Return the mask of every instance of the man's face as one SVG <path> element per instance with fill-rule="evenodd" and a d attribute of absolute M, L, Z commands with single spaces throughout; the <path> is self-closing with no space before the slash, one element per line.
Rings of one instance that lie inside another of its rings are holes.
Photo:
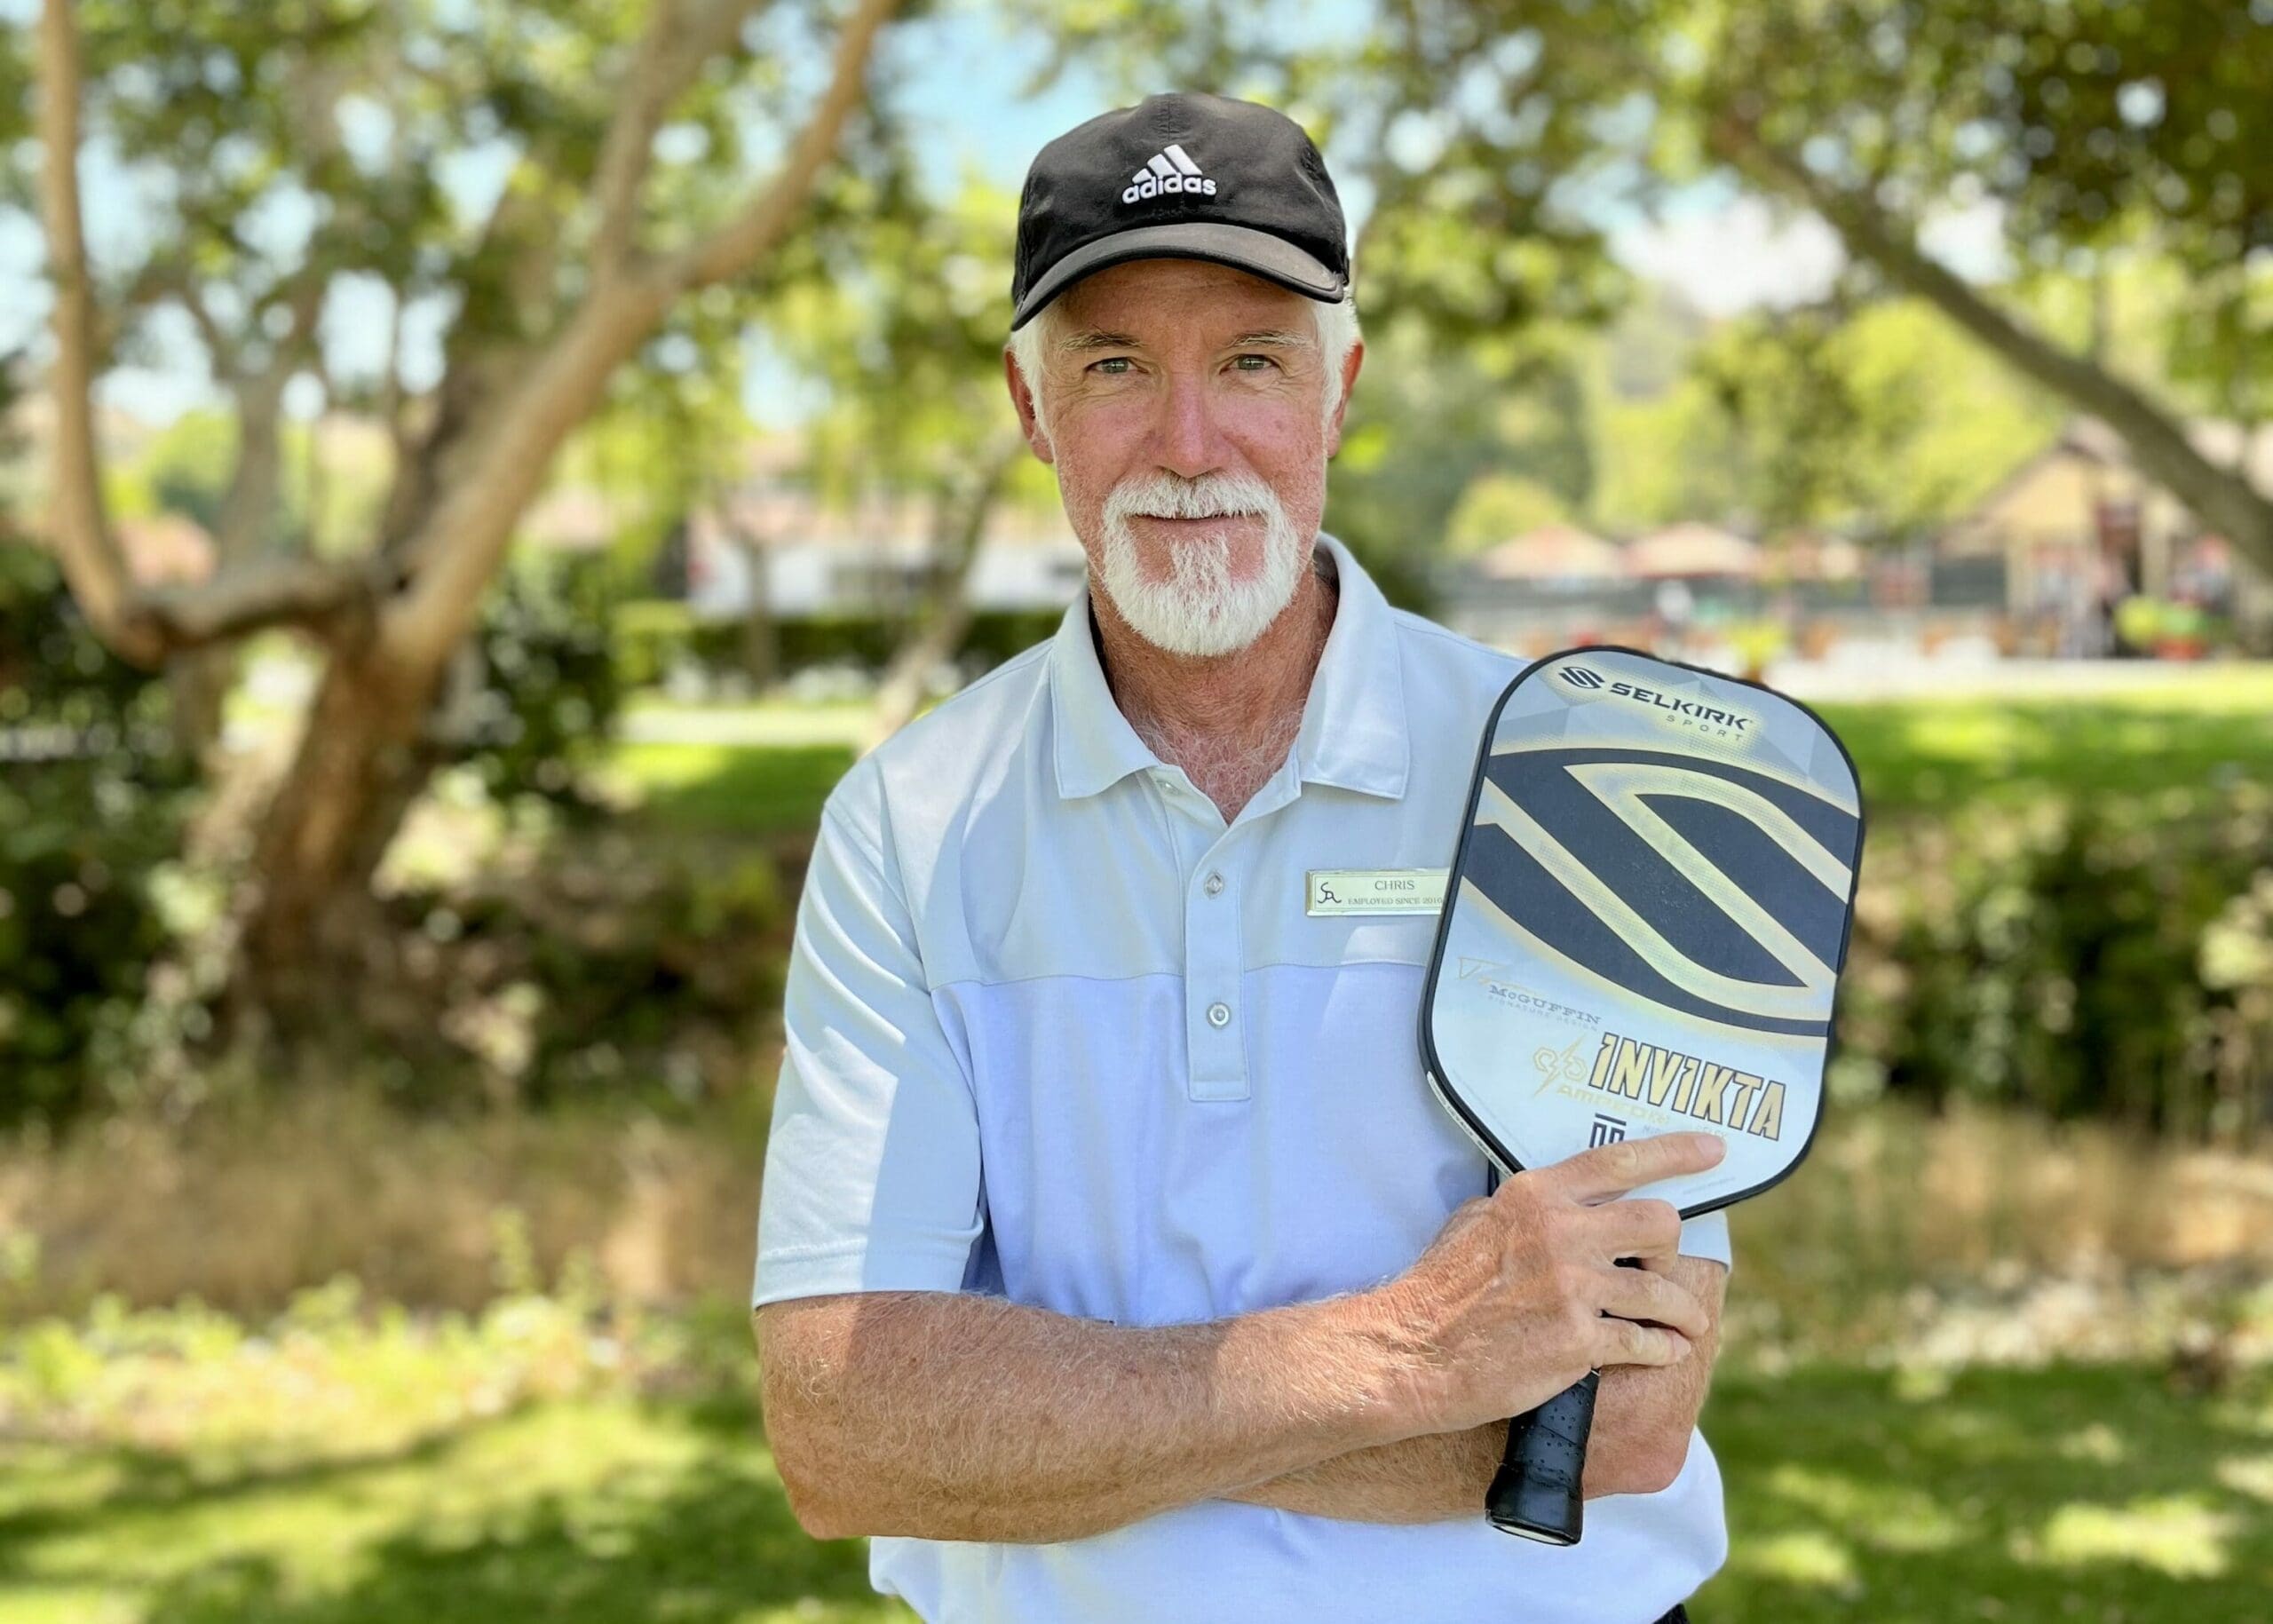
<path fill-rule="evenodd" d="M 1342 408 L 1325 416 L 1327 359 L 1318 346 L 1315 302 L 1232 267 L 1186 259 L 1131 261 L 1083 279 L 1054 301 L 1039 380 L 1024 380 L 1010 367 L 1010 385 L 1035 454 L 1057 467 L 1065 507 L 1097 582 L 1139 635 L 1175 654 L 1214 655 L 1247 647 L 1287 606 L 1300 581 L 1323 511 L 1327 458 L 1339 447 Z M 1022 384 L 1039 384 L 1047 400 L 1048 433 L 1043 433 Z M 1344 364 L 1343 401 L 1362 355 L 1355 345 Z"/>

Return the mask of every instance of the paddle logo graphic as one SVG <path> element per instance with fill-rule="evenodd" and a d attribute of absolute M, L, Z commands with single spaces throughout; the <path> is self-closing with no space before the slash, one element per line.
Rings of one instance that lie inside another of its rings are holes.
<path fill-rule="evenodd" d="M 1858 811 L 1794 772 L 1612 744 L 1532 739 L 1495 752 L 1486 762 L 1461 878 L 1462 899 L 1605 989 L 1730 1027 L 1786 1037 L 1826 1036 L 1853 882 L 1849 863 L 1859 841 Z"/>
<path fill-rule="evenodd" d="M 1647 707 L 1658 713 L 1656 719 L 1667 725 L 1698 731 L 1719 739 L 1746 737 L 1756 718 L 1723 704 L 1712 704 L 1671 693 L 1643 684 L 1610 678 L 1588 666 L 1568 663 L 1556 673 L 1570 686 L 1586 693 L 1598 693 Z"/>

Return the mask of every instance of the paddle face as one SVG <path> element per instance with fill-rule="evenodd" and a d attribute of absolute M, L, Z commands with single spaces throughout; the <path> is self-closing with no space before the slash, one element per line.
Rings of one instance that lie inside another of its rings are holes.
<path fill-rule="evenodd" d="M 1510 1173 L 1557 1161 L 1597 1144 L 1686 1129 L 1716 1133 L 1729 1152 L 1715 1169 L 1640 1191 L 1694 1216 L 1760 1192 L 1802 1159 L 1818 1121 L 1836 978 L 1845 958 L 1864 828 L 1857 776 L 1842 745 L 1810 710 L 1765 688 L 1623 649 L 1587 647 L 1539 661 L 1510 684 L 1488 723 L 1447 887 L 1422 1007 L 1421 1046 L 1432 1084 L 1491 1156 Z"/>

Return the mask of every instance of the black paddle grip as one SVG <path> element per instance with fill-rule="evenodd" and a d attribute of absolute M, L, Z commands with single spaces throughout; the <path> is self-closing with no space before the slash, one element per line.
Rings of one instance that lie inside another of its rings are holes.
<path fill-rule="evenodd" d="M 1486 1512 L 1491 1524 L 1502 1531 L 1556 1546 L 1577 1544 L 1582 1531 L 1581 1481 L 1600 1376 L 1598 1372 L 1590 1372 L 1577 1383 L 1530 1413 L 1511 1420 L 1506 1454 L 1487 1493 Z"/>

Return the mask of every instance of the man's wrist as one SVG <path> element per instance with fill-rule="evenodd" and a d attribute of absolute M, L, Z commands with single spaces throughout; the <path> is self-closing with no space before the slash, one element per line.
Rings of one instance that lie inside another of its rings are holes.
<path fill-rule="evenodd" d="M 1435 1422 L 1437 1367 L 1430 1346 L 1414 1333 L 1412 1309 L 1401 1281 L 1342 1297 L 1322 1306 L 1333 1311 L 1336 1362 L 1346 1369 L 1352 1390 L 1359 1396 L 1358 1417 L 1363 1433 L 1352 1448 L 1389 1444 L 1444 1430 Z"/>

